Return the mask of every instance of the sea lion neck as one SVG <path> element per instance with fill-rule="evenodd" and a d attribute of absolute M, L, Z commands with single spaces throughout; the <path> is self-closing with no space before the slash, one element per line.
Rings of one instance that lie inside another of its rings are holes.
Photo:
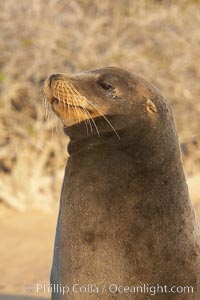
<path fill-rule="evenodd" d="M 86 128 L 86 124 L 84 122 L 68 127 L 64 127 L 64 133 L 70 138 L 70 142 L 68 147 L 68 151 L 70 155 L 76 152 L 90 152 L 101 148 L 104 149 L 111 149 L 116 147 L 120 147 L 126 143 L 127 137 L 131 135 L 131 131 L 132 131 L 130 122 L 126 116 L 120 115 L 122 116 L 110 116 L 105 120 L 103 117 L 95 118 L 94 122 L 96 127 L 94 127 L 91 132 L 91 128 Z M 122 122 L 125 126 L 120 126 Z M 107 121 L 109 119 L 110 125 Z"/>
<path fill-rule="evenodd" d="M 103 131 L 103 127 L 102 125 L 99 137 L 97 134 L 89 135 L 84 134 L 84 127 L 80 126 L 71 128 L 64 128 L 64 132 L 71 138 L 68 147 L 68 153 L 75 158 L 81 156 L 81 158 L 94 155 L 96 161 L 102 161 L 103 157 L 106 161 L 108 155 L 109 157 L 111 152 L 113 156 L 121 156 L 122 151 L 124 154 L 124 159 L 129 156 L 132 166 L 139 172 L 147 172 L 153 169 L 160 171 L 162 165 L 165 170 L 165 165 L 172 166 L 174 161 L 180 161 L 180 156 L 179 143 L 173 138 L 176 133 L 176 129 L 175 126 L 166 128 L 164 134 L 162 128 L 158 129 L 153 127 L 149 128 L 148 124 L 142 121 L 141 123 L 125 125 L 125 128 L 117 129 L 117 133 L 120 138 L 118 138 L 114 132 L 105 127 L 108 130 Z M 123 162 L 118 163 L 123 169 Z M 152 135 L 154 135 L 154 139 L 152 142 Z M 161 151 L 157 151 L 159 147 Z"/>
<path fill-rule="evenodd" d="M 96 134 L 87 136 L 81 137 L 70 138 L 70 141 L 68 145 L 68 151 L 69 155 L 73 155 L 77 153 L 83 152 L 84 153 L 92 152 L 96 151 L 99 152 L 107 150 L 115 150 L 119 148 L 126 147 L 127 143 L 131 144 L 130 143 L 130 139 L 129 141 L 127 137 L 129 133 L 125 130 L 118 130 L 117 132 L 118 136 L 113 132 L 112 131 L 102 132 L 100 136 Z"/>

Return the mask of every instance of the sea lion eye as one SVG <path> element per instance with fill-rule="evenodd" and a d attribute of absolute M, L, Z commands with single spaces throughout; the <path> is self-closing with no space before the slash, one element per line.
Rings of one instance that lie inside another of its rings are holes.
<path fill-rule="evenodd" d="M 107 91 L 112 89 L 113 88 L 111 84 L 109 83 L 103 82 L 99 82 L 100 87 L 105 90 Z"/>
<path fill-rule="evenodd" d="M 52 98 L 52 102 L 51 103 L 53 104 L 57 104 L 55 105 L 59 104 L 59 99 L 58 99 L 54 97 Z"/>

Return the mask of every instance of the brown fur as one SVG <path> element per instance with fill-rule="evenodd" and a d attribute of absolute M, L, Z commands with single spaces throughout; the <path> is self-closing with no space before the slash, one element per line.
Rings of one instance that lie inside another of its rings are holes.
<path fill-rule="evenodd" d="M 52 294 L 52 299 L 151 299 L 150 294 L 112 294 L 108 292 L 108 285 L 113 283 L 125 286 L 140 286 L 144 284 L 175 286 L 193 286 L 194 294 L 162 293 L 155 295 L 154 299 L 200 299 L 200 244 L 199 229 L 189 197 L 181 160 L 179 144 L 174 118 L 170 107 L 158 90 L 142 78 L 119 68 L 103 68 L 74 75 L 59 74 L 46 80 L 45 93 L 54 110 L 64 123 L 64 131 L 70 138 L 68 149 L 70 155 L 67 165 L 63 185 L 58 222 L 51 282 L 71 286 L 76 283 L 85 284 L 95 284 L 101 288 L 106 285 L 104 293 L 79 294 L 71 293 L 62 297 L 57 294 Z M 85 130 L 87 121 L 90 120 L 93 131 Z M 111 85 L 112 89 L 102 89 L 102 83 Z M 84 107 L 88 110 L 89 114 L 84 113 Z M 73 107 L 68 107 L 69 102 Z"/>

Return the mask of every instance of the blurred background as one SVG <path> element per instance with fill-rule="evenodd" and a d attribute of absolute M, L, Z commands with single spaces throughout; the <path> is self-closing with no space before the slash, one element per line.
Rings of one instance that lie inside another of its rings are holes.
<path fill-rule="evenodd" d="M 0 299 L 31 299 L 29 295 L 49 298 L 48 294 L 37 294 L 34 285 L 38 282 L 48 282 L 50 269 L 58 203 L 67 156 L 66 148 L 68 140 L 62 132 L 62 127 L 57 121 L 53 114 L 46 118 L 41 97 L 41 90 L 45 79 L 52 73 L 71 73 L 106 66 L 118 66 L 137 73 L 156 85 L 172 105 L 177 123 L 186 175 L 190 192 L 198 217 L 200 217 L 200 87 L 200 0 L 142 0 L 138 1 L 128 0 L 104 0 L 100 1 L 84 0 L 65 1 L 59 0 L 0 0 L 0 21 L 1 25 L 0 42 L 0 192 L 1 242 L 0 257 L 1 261 L 0 272 L 4 276 L 0 286 Z M 16 294 L 25 294 L 24 298 L 15 298 Z"/>

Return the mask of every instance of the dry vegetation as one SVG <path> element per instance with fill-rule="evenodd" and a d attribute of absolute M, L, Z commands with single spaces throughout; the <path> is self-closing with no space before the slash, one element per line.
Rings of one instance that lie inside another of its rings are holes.
<path fill-rule="evenodd" d="M 66 157 L 66 137 L 56 133 L 56 121 L 53 117 L 46 121 L 42 107 L 40 93 L 43 80 L 51 73 L 72 72 L 109 65 L 117 65 L 133 71 L 147 78 L 157 86 L 171 103 L 174 109 L 181 140 L 190 140 L 199 134 L 200 90 L 199 82 L 200 78 L 200 1 L 159 1 L 105 0 L 101 1 L 81 0 L 62 1 L 58 0 L 35 0 L 31 1 L 23 0 L 1 0 L 0 5 L 1 34 L 0 39 L 0 82 L 1 86 L 0 105 L 0 199 L 6 203 L 18 209 L 35 208 L 49 209 L 58 201 Z"/>

